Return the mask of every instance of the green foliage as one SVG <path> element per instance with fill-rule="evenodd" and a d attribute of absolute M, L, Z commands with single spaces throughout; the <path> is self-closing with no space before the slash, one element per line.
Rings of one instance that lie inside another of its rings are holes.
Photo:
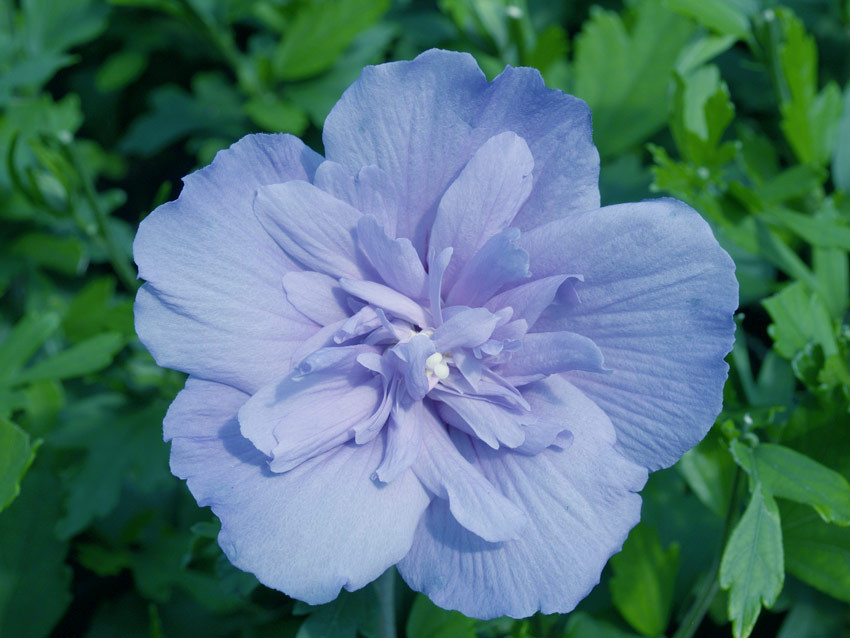
<path fill-rule="evenodd" d="M 850 632 L 850 196 L 850 5 L 839 0 L 789 1 L 782 7 L 755 0 L 638 0 L 562 3 L 527 0 L 17 0 L 0 9 L 0 636 L 381 636 L 390 631 L 413 637 L 570 638 L 719 635 L 833 636 Z M 572 614 L 478 621 L 439 608 L 390 578 L 316 608 L 295 602 L 232 567 L 217 545 L 218 523 L 170 473 L 160 423 L 184 376 L 158 368 L 134 336 L 132 307 L 137 282 L 130 249 L 139 218 L 179 192 L 179 178 L 243 135 L 257 130 L 294 132 L 321 151 L 321 126 L 334 103 L 367 64 L 412 57 L 429 46 L 470 51 L 490 78 L 509 64 L 536 66 L 549 85 L 574 93 L 590 104 L 600 154 L 603 202 L 638 200 L 656 193 L 681 198 L 701 212 L 736 262 L 741 304 L 723 411 L 709 435 L 673 468 L 653 474 L 643 492 L 643 517 L 590 596 Z"/>
<path fill-rule="evenodd" d="M 679 546 L 674 544 L 665 551 L 662 547 L 656 530 L 644 524 L 639 524 L 631 532 L 621 552 L 612 558 L 611 563 L 614 574 L 610 582 L 612 602 L 629 624 L 645 636 L 656 636 L 663 633 L 669 621 L 679 559 Z"/>
<path fill-rule="evenodd" d="M 770 608 L 779 596 L 784 580 L 784 562 L 780 519 L 777 505 L 769 493 L 756 483 L 749 504 L 730 537 L 725 549 L 720 567 L 720 585 L 729 590 L 729 615 L 733 622 L 733 634 L 737 637 L 747 636 L 751 633 L 762 606 Z"/>

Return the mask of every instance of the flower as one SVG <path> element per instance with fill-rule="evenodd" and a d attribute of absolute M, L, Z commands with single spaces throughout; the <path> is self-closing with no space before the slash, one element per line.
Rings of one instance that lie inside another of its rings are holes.
<path fill-rule="evenodd" d="M 670 465 L 704 436 L 720 409 L 738 297 L 733 264 L 698 213 L 677 200 L 663 199 L 600 208 L 597 184 L 599 159 L 591 140 L 590 112 L 583 101 L 545 87 L 537 70 L 510 67 L 488 83 L 470 55 L 432 50 L 413 60 L 368 67 L 334 107 L 324 127 L 325 160 L 291 135 L 250 135 L 219 154 L 211 165 L 187 177 L 180 198 L 155 210 L 141 225 L 133 248 L 144 284 L 136 300 L 137 333 L 159 364 L 191 375 L 164 419 L 173 472 L 186 480 L 200 506 L 210 506 L 223 523 L 218 542 L 232 563 L 269 586 L 312 604 L 330 601 L 341 589 L 360 589 L 394 564 L 408 584 L 440 605 L 480 618 L 569 611 L 597 584 L 603 567 L 639 519 L 641 489 L 649 471 Z"/>

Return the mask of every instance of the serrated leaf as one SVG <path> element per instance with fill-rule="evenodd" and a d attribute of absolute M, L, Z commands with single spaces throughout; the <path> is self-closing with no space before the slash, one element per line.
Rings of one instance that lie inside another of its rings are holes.
<path fill-rule="evenodd" d="M 612 11 L 594 10 L 576 40 L 575 48 L 573 93 L 588 102 L 594 117 L 594 141 L 604 157 L 615 155 L 643 141 L 663 127 L 667 119 L 668 87 L 676 60 L 694 32 L 694 26 L 689 20 L 666 9 L 659 0 L 648 0 L 635 5 L 626 19 Z"/>
<path fill-rule="evenodd" d="M 810 509 L 797 505 L 790 504 L 782 508 L 783 537 L 785 550 L 785 562 L 788 572 L 803 581 L 835 598 L 850 603 L 850 528 L 838 526 L 826 523 Z"/>
<path fill-rule="evenodd" d="M 679 560 L 679 547 L 676 543 L 664 550 L 654 527 L 641 523 L 632 530 L 621 551 L 612 557 L 611 564 L 614 574 L 610 582 L 610 591 L 615 607 L 631 626 L 646 636 L 657 636 L 663 633 L 669 621 Z"/>
<path fill-rule="evenodd" d="M 745 638 L 750 635 L 763 605 L 768 608 L 772 606 L 782 589 L 784 578 L 784 564 L 781 526 L 779 512 L 775 502 L 760 484 L 755 484 L 749 504 L 729 539 L 723 553 L 720 569 L 720 586 L 729 590 L 728 614 L 733 624 L 733 633 L 736 638 Z"/>
<path fill-rule="evenodd" d="M 835 135 L 842 106 L 841 89 L 832 81 L 821 92 L 817 93 L 817 51 L 814 39 L 806 33 L 804 24 L 789 10 L 780 8 L 774 12 L 781 25 L 784 40 L 778 48 L 777 53 L 787 91 L 780 106 L 782 117 L 781 128 L 799 160 L 824 166 L 830 159 L 836 139 Z"/>
<path fill-rule="evenodd" d="M 71 571 L 64 563 L 68 544 L 58 541 L 53 535 L 52 524 L 58 514 L 60 490 L 55 477 L 39 468 L 37 464 L 24 480 L 21 495 L 0 517 L 0 636 L 19 638 L 42 638 L 48 635 L 56 622 L 60 619 L 71 599 L 70 591 Z"/>
<path fill-rule="evenodd" d="M 734 118 L 734 107 L 731 102 L 727 85 L 721 80 L 718 68 L 710 65 L 695 70 L 685 76 L 676 75 L 673 115 L 670 125 L 677 147 L 684 158 L 698 166 L 709 166 L 725 164 L 733 158 L 735 153 L 734 147 L 727 144 L 719 147 L 723 133 Z"/>
<path fill-rule="evenodd" d="M 125 337 L 119 333 L 107 333 L 92 337 L 35 364 L 22 371 L 15 379 L 15 383 L 28 383 L 55 379 L 60 380 L 80 376 L 101 370 L 110 364 L 117 352 L 123 348 L 125 343 Z"/>
<path fill-rule="evenodd" d="M 475 638 L 475 621 L 456 611 L 447 610 L 434 605 L 426 595 L 418 594 L 415 600 L 406 624 L 406 638 Z"/>
<path fill-rule="evenodd" d="M 773 495 L 812 506 L 826 522 L 836 523 L 840 525 L 850 525 L 850 483 L 840 474 L 805 455 L 786 447 L 770 443 L 762 443 L 752 449 L 737 442 L 732 448 L 739 465 L 752 476 L 757 478 Z"/>
<path fill-rule="evenodd" d="M 20 483 L 35 457 L 35 453 L 39 443 L 32 444 L 29 435 L 9 420 L 0 419 L 0 513 L 18 496 L 20 489 Z"/>
<path fill-rule="evenodd" d="M 829 313 L 819 296 L 807 292 L 805 286 L 799 282 L 794 282 L 778 293 L 762 301 L 773 322 L 769 329 L 777 352 L 787 359 L 791 359 L 811 341 L 815 340 L 823 347 L 825 355 L 830 356 L 837 354 L 837 346 Z"/>
<path fill-rule="evenodd" d="M 308 0 L 300 5 L 272 57 L 272 66 L 276 75 L 282 80 L 298 80 L 308 78 L 330 68 L 354 38 L 377 21 L 389 9 L 390 0 Z"/>

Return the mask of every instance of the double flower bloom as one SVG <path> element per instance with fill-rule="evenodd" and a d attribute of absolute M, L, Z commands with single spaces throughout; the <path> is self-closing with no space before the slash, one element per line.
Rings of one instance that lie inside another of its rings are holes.
<path fill-rule="evenodd" d="M 172 468 L 222 520 L 221 544 L 231 561 L 269 585 L 314 604 L 331 600 L 342 586 L 356 590 L 396 563 L 406 581 L 438 603 L 477 617 L 568 611 L 597 583 L 602 566 L 637 521 L 645 472 L 671 464 L 706 433 L 719 409 L 737 297 L 732 263 L 696 212 L 671 199 L 598 209 L 598 156 L 590 140 L 589 116 L 583 102 L 544 87 L 535 71 L 511 68 L 489 84 L 468 56 L 432 50 L 411 62 L 370 67 L 343 97 L 325 123 L 327 162 L 290 136 L 249 136 L 218 156 L 213 165 L 187 178 L 181 198 L 155 211 L 143 224 L 134 249 L 145 284 L 137 300 L 138 333 L 159 363 L 192 375 L 165 420 L 166 437 L 172 440 Z"/>

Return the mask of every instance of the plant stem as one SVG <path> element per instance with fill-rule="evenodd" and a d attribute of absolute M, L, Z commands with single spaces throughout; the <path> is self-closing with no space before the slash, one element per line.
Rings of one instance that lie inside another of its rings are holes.
<path fill-rule="evenodd" d="M 396 572 L 394 567 L 390 567 L 384 573 L 376 582 L 376 587 L 380 605 L 380 617 L 379 630 L 378 634 L 379 638 L 396 638 L 395 607 L 395 594 Z"/>
<path fill-rule="evenodd" d="M 119 279 L 129 292 L 135 292 L 140 286 L 136 273 L 125 253 L 120 249 L 113 233 L 108 223 L 108 217 L 98 201 L 92 178 L 81 161 L 72 143 L 63 143 L 61 147 L 65 155 L 82 182 L 84 196 L 93 212 L 99 233 L 105 243 L 109 259 Z"/>
<path fill-rule="evenodd" d="M 720 545 L 711 566 L 710 572 L 711 576 L 703 584 L 672 638 L 692 638 L 702 622 L 719 590 L 719 572 L 723 551 L 731 531 L 733 520 L 737 519 L 737 513 L 740 508 L 739 487 L 741 472 L 740 467 L 736 467 L 730 497 L 730 501 L 724 521 L 724 526 Z"/>

